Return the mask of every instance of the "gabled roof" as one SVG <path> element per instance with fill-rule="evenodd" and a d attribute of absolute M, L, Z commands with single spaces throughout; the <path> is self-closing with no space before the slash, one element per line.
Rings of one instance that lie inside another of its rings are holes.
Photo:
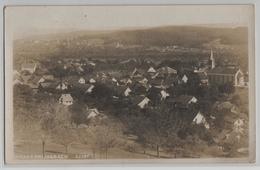
<path fill-rule="evenodd" d="M 204 72 L 196 72 L 196 73 L 201 81 L 202 80 L 208 79 L 207 74 Z"/>
<path fill-rule="evenodd" d="M 151 100 L 147 97 L 145 97 L 138 105 L 139 107 L 143 109 L 150 101 Z"/>
<path fill-rule="evenodd" d="M 153 86 L 157 86 L 162 85 L 163 81 L 163 79 L 152 79 L 151 81 L 150 79 L 150 84 Z"/>
<path fill-rule="evenodd" d="M 208 70 L 207 74 L 224 74 L 235 75 L 239 69 L 235 68 L 220 67 L 216 67 L 213 69 Z"/>
<path fill-rule="evenodd" d="M 74 84 L 73 87 L 74 88 L 76 88 L 84 90 L 88 90 L 90 86 L 93 86 L 90 84 L 84 84 L 76 83 L 78 84 Z"/>
<path fill-rule="evenodd" d="M 38 84 L 40 85 L 40 86 L 44 88 L 51 88 L 55 89 L 59 83 L 58 81 L 52 80 L 47 80 Z"/>
<path fill-rule="evenodd" d="M 136 96 L 130 96 L 131 102 L 134 104 L 132 105 L 137 105 L 146 97 L 144 96 L 134 95 Z"/>
<path fill-rule="evenodd" d="M 72 94 L 67 93 L 69 94 L 63 94 L 60 96 L 64 99 L 69 100 L 73 100 L 72 96 L 70 95 Z"/>
<path fill-rule="evenodd" d="M 167 66 L 163 67 L 160 67 L 162 68 L 158 69 L 159 72 L 165 74 L 177 74 L 177 70 L 174 69 Z"/>
<path fill-rule="evenodd" d="M 35 63 L 25 63 L 23 64 L 22 65 L 22 69 L 33 69 L 37 66 L 36 65 Z"/>
<path fill-rule="evenodd" d="M 152 67 L 150 67 L 147 72 L 150 73 L 156 73 L 156 70 Z"/>
<path fill-rule="evenodd" d="M 181 95 L 179 96 L 173 100 L 177 103 L 188 104 L 194 97 L 195 96 L 185 95 Z"/>

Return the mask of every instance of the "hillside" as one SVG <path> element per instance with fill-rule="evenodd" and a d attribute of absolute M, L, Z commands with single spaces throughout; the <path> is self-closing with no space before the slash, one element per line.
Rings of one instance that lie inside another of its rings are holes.
<path fill-rule="evenodd" d="M 39 60 L 51 57 L 60 57 L 64 58 L 68 57 L 81 58 L 87 57 L 98 58 L 115 58 L 120 59 L 136 57 L 167 57 L 204 56 L 208 55 L 208 50 L 211 48 L 222 57 L 235 57 L 242 63 L 247 63 L 247 28 L 243 27 L 231 28 L 194 27 L 196 26 L 167 26 L 163 27 L 159 27 L 128 30 L 102 31 L 83 31 L 46 35 L 37 36 L 26 39 L 20 39 L 15 41 L 14 49 L 15 59 L 15 65 L 19 65 L 23 61 Z"/>

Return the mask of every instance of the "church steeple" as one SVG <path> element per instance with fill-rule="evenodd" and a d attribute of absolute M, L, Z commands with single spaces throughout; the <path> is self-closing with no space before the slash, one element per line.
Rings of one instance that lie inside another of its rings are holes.
<path fill-rule="evenodd" d="M 209 66 L 211 69 L 215 68 L 215 59 L 214 58 L 212 49 L 211 48 L 211 52 L 209 60 Z"/>

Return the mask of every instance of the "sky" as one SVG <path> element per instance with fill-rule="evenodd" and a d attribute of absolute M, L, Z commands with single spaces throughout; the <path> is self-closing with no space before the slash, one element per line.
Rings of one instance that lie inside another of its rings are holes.
<path fill-rule="evenodd" d="M 247 5 L 171 5 L 166 6 L 10 6 L 5 8 L 5 25 L 6 31 L 16 38 L 19 38 L 33 35 L 50 33 L 67 32 L 82 30 L 108 30 L 130 28 L 163 26 L 176 25 L 212 25 L 221 27 L 226 26 L 248 26 L 253 18 L 253 6 Z"/>

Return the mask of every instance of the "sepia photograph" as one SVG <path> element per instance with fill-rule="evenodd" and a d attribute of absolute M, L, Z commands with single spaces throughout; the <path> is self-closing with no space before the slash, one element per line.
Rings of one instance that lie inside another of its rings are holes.
<path fill-rule="evenodd" d="M 108 5 L 92 6 L 6 6 L 4 10 L 5 110 L 5 163 L 99 163 L 103 162 L 150 163 L 188 163 L 192 162 L 211 163 L 255 163 L 255 131 L 254 24 L 254 5 Z"/>

